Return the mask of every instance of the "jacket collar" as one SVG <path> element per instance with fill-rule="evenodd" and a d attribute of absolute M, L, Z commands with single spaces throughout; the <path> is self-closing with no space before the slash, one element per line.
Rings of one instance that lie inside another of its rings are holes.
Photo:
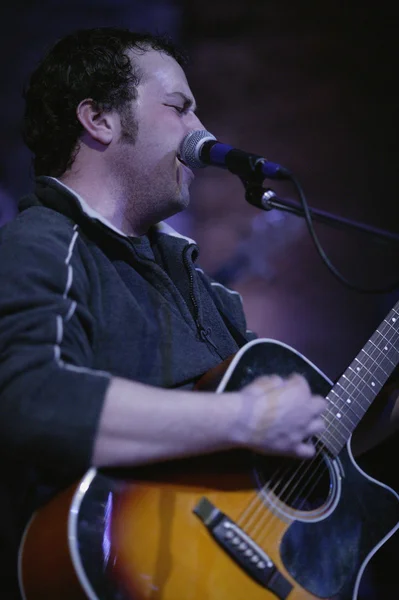
<path fill-rule="evenodd" d="M 107 219 L 94 209 L 75 191 L 54 177 L 48 176 L 41 176 L 36 178 L 36 184 L 35 193 L 21 199 L 18 210 L 22 211 L 32 206 L 37 206 L 44 205 L 61 213 L 77 222 L 88 221 L 92 224 L 110 233 L 126 239 L 134 236 L 128 236 L 116 227 Z M 195 240 L 192 239 L 179 233 L 166 222 L 160 222 L 152 228 L 153 232 L 161 236 L 166 235 L 183 240 L 190 244 L 196 244 Z"/>

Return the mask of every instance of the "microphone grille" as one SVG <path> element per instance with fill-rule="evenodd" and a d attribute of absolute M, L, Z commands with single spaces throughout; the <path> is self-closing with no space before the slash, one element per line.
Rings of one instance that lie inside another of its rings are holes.
<path fill-rule="evenodd" d="M 199 168 L 207 166 L 200 158 L 200 151 L 205 141 L 216 140 L 215 136 L 206 130 L 195 130 L 186 135 L 181 144 L 180 153 L 182 159 L 190 168 Z"/>

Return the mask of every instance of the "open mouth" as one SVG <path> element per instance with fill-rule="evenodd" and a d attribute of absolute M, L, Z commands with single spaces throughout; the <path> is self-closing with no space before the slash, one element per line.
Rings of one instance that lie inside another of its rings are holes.
<path fill-rule="evenodd" d="M 194 174 L 192 170 L 188 165 L 181 157 L 178 153 L 176 156 L 178 161 L 182 166 L 182 169 L 178 169 L 183 171 L 186 175 L 185 174 L 185 178 L 189 178 L 186 180 L 190 182 L 194 179 Z"/>
<path fill-rule="evenodd" d="M 179 154 L 177 156 L 178 161 L 182 163 L 182 164 L 188 168 L 188 167 L 187 163 L 183 160 Z"/>

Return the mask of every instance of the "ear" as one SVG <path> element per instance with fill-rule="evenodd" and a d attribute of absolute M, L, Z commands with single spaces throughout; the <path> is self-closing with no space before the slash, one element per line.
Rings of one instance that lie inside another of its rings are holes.
<path fill-rule="evenodd" d="M 112 140 L 114 134 L 115 120 L 115 115 L 111 112 L 106 112 L 100 109 L 92 99 L 85 99 L 77 106 L 77 117 L 81 124 L 92 139 L 104 145 L 108 145 Z"/>

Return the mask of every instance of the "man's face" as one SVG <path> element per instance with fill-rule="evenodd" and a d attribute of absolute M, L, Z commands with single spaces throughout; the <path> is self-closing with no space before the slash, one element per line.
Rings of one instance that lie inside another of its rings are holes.
<path fill-rule="evenodd" d="M 131 114 L 121 116 L 121 130 L 113 162 L 113 169 L 119 183 L 119 189 L 128 202 L 126 209 L 127 217 L 141 224 L 144 231 L 149 225 L 169 217 L 187 207 L 189 200 L 189 187 L 193 177 L 191 170 L 180 162 L 178 156 L 180 145 L 183 139 L 190 131 L 205 128 L 194 113 L 195 102 L 183 70 L 172 57 L 156 51 L 150 50 L 142 54 L 134 53 L 134 60 L 144 74 L 142 81 L 138 88 L 138 98 L 131 103 Z"/>

